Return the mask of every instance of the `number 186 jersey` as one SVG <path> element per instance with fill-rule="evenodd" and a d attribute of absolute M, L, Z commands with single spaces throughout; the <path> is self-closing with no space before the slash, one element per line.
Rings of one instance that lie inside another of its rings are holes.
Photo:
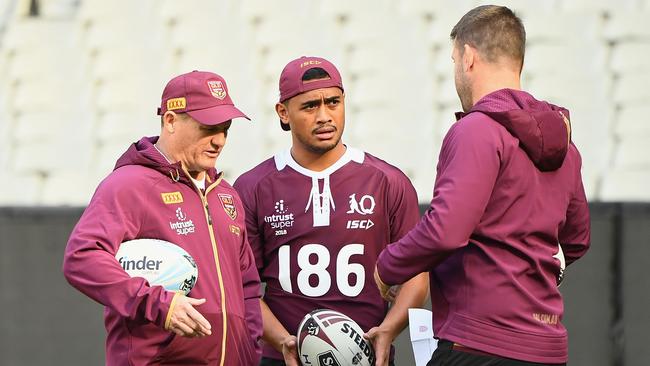
<path fill-rule="evenodd" d="M 234 185 L 241 197 L 244 204 L 249 241 L 253 251 L 262 282 L 266 282 L 265 302 L 284 327 L 294 335 L 304 315 L 318 308 L 327 308 L 342 312 L 353 319 L 366 331 L 381 323 L 387 311 L 387 304 L 381 297 L 374 283 L 373 272 L 378 255 L 387 244 L 397 241 L 415 225 L 419 217 L 416 193 L 409 179 L 398 169 L 367 153 L 348 147 L 345 153 L 335 164 L 320 172 L 308 170 L 296 163 L 287 149 L 240 176 Z M 267 357 L 282 359 L 281 355 L 267 345 L 263 353 Z"/>

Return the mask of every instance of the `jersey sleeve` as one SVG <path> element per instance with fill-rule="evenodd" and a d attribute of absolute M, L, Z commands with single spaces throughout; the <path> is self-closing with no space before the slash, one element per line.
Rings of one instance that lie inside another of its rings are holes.
<path fill-rule="evenodd" d="M 70 284 L 89 297 L 125 317 L 134 320 L 139 319 L 149 321 L 163 328 L 174 296 L 174 292 L 166 291 L 160 286 L 149 286 L 144 278 L 129 276 L 114 258 L 121 242 L 137 237 L 143 213 L 137 209 L 137 197 L 133 197 L 132 190 L 126 189 L 104 182 L 100 186 L 71 234 L 64 253 L 63 273 Z"/>
<path fill-rule="evenodd" d="M 245 314 L 248 330 L 251 337 L 256 348 L 257 353 L 261 355 L 262 346 L 259 342 L 262 336 L 262 318 L 260 306 L 261 290 L 259 275 L 255 263 L 255 259 L 247 238 L 246 228 L 244 230 L 243 240 L 240 252 L 240 268 L 242 275 L 242 279 L 244 296 Z"/>
<path fill-rule="evenodd" d="M 390 285 L 403 283 L 417 274 L 429 270 L 441 262 L 456 249 L 466 246 L 471 234 L 483 215 L 495 183 L 500 165 L 500 152 L 494 133 L 478 120 L 469 119 L 453 126 L 445 138 L 441 151 L 433 198 L 429 209 L 416 226 L 400 240 L 390 245 L 381 253 L 377 265 L 380 277 L 385 283 Z"/>
<path fill-rule="evenodd" d="M 392 203 L 389 209 L 390 235 L 390 242 L 394 242 L 402 238 L 410 230 L 416 225 L 419 219 L 419 211 L 417 194 L 412 184 L 406 175 L 404 175 L 400 170 L 390 180 L 388 192 L 389 192 L 388 202 Z"/>
<path fill-rule="evenodd" d="M 261 271 L 264 265 L 263 258 L 263 242 L 258 224 L 257 215 L 257 203 L 255 191 L 255 184 L 249 180 L 246 176 L 242 176 L 234 182 L 233 186 L 241 198 L 244 209 L 246 221 L 246 229 L 248 241 L 250 246 L 257 269 Z"/>

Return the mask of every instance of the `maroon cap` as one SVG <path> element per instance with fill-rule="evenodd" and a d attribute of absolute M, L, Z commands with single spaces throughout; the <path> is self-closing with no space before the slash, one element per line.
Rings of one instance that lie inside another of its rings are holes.
<path fill-rule="evenodd" d="M 206 125 L 216 125 L 238 117 L 242 117 L 251 120 L 245 114 L 235 107 L 230 97 L 225 80 L 220 76 L 211 72 L 193 71 L 175 77 L 168 82 L 163 92 L 161 105 L 156 114 L 161 115 L 168 111 L 179 113 L 186 113 L 199 122 Z"/>
<path fill-rule="evenodd" d="M 284 67 L 280 77 L 279 85 L 280 95 L 279 103 L 283 102 L 299 94 L 309 91 L 322 88 L 337 87 L 344 91 L 340 74 L 336 67 L 330 61 L 317 57 L 309 57 L 303 56 L 299 58 L 291 61 Z M 322 68 L 330 77 L 326 79 L 302 81 L 302 78 L 306 71 L 315 68 Z M 290 126 L 281 122 L 282 129 L 286 131 L 290 130 Z"/>

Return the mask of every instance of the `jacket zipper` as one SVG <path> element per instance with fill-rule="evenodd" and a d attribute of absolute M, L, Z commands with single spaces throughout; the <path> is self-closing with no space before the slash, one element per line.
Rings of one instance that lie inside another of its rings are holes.
<path fill-rule="evenodd" d="M 208 221 L 208 224 L 211 228 L 212 226 L 212 220 L 209 208 L 207 201 L 208 200 L 204 200 L 204 205 Z"/>
<path fill-rule="evenodd" d="M 204 211 L 208 225 L 211 242 L 213 250 L 214 258 L 218 277 L 221 300 L 222 321 L 223 325 L 222 332 L 221 358 L 220 362 L 220 366 L 223 366 L 225 362 L 226 345 L 227 333 L 227 323 L 226 300 L 225 291 L 219 258 L 217 243 L 212 220 L 209 209 L 208 202 L 206 196 L 210 190 L 218 185 L 218 181 L 207 188 L 205 194 L 204 194 L 197 188 L 205 209 Z"/>
<path fill-rule="evenodd" d="M 208 229 L 211 241 L 218 278 L 221 300 L 222 322 L 223 323 L 222 332 L 221 357 L 219 365 L 223 366 L 225 362 L 227 331 L 227 323 L 226 300 L 225 291 L 219 258 L 217 243 L 212 220 L 207 199 L 207 194 L 220 183 L 220 179 L 219 179 L 205 189 L 205 193 L 200 189 L 192 184 L 200 196 L 204 208 L 204 212 L 208 225 Z M 183 168 L 184 173 L 190 178 L 190 174 Z"/>

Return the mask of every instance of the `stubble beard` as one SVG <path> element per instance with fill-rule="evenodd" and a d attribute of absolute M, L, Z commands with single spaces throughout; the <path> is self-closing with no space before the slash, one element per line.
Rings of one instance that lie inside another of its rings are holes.
<path fill-rule="evenodd" d="M 456 76 L 456 87 L 457 93 L 459 97 L 463 111 L 468 112 L 473 106 L 472 100 L 473 100 L 472 96 L 472 92 L 470 87 L 469 82 L 465 76 L 462 73 Z"/>
<path fill-rule="evenodd" d="M 307 139 L 302 138 L 301 136 L 297 136 L 302 145 L 310 152 L 318 155 L 322 155 L 330 151 L 335 148 L 339 144 L 341 140 L 342 134 L 339 134 L 333 142 L 322 145 L 317 145 L 313 143 Z"/>
<path fill-rule="evenodd" d="M 341 139 L 340 135 L 333 143 L 325 145 L 317 146 L 319 145 L 310 144 L 308 143 L 305 145 L 310 152 L 321 155 L 326 153 L 337 147 Z"/>

